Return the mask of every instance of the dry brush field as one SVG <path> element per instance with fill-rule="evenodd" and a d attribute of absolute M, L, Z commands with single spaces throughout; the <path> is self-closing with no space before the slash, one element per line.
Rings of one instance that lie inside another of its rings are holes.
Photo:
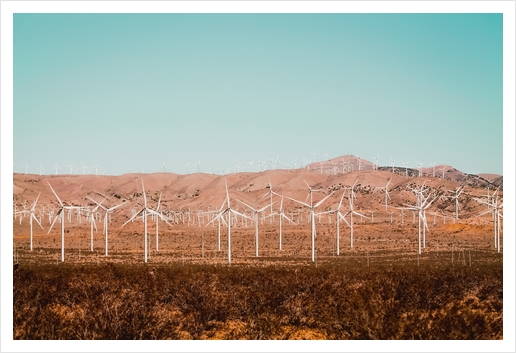
<path fill-rule="evenodd" d="M 244 263 L 231 265 L 173 262 L 158 264 L 126 264 L 114 261 L 68 264 L 47 264 L 21 263 L 14 271 L 13 339 L 327 339 L 503 339 L 503 307 L 502 254 L 484 251 L 426 252 L 418 259 L 417 255 L 359 254 L 322 259 L 318 264 L 285 263 L 278 260 L 249 265 Z"/>

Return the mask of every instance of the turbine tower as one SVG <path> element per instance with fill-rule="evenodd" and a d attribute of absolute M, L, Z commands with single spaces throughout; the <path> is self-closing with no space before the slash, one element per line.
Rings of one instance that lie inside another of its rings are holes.
<path fill-rule="evenodd" d="M 33 251 L 33 228 L 32 224 L 33 220 L 34 219 L 38 224 L 43 229 L 42 225 L 34 214 L 35 208 L 40 195 L 40 192 L 30 210 L 30 216 L 29 214 L 30 224 L 30 251 Z"/>
<path fill-rule="evenodd" d="M 228 234 L 228 262 L 231 263 L 231 214 L 237 215 L 243 217 L 249 218 L 249 217 L 231 208 L 230 203 L 229 190 L 228 192 L 227 181 L 226 184 L 226 198 L 220 209 L 219 213 L 209 222 L 205 225 L 207 226 L 214 222 L 214 221 L 218 219 L 222 220 L 226 223 L 223 217 L 225 214 L 228 218 L 227 220 Z M 225 204 L 228 206 L 224 209 Z"/>
<path fill-rule="evenodd" d="M 319 207 L 320 205 L 334 193 L 333 191 L 325 197 L 320 201 L 313 205 L 313 199 L 312 195 L 314 191 L 305 180 L 305 183 L 308 187 L 309 190 L 310 204 L 293 199 L 294 198 L 286 197 L 291 200 L 309 208 L 310 212 L 311 222 L 311 244 L 312 262 L 315 262 L 315 238 L 316 234 L 315 223 L 315 208 Z"/>
<path fill-rule="evenodd" d="M 61 253 L 62 262 L 64 262 L 64 224 L 65 226 L 64 211 L 66 210 L 70 210 L 77 209 L 77 207 L 73 206 L 65 206 L 60 199 L 57 194 L 51 186 L 49 182 L 47 181 L 48 184 L 55 196 L 59 203 L 60 207 L 52 224 L 47 233 L 48 234 L 49 234 L 53 227 L 58 217 L 61 216 Z"/>

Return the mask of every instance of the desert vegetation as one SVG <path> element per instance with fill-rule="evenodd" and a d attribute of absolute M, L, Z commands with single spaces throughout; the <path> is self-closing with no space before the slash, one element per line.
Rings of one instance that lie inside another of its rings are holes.
<path fill-rule="evenodd" d="M 298 265 L 234 266 L 207 264 L 128 265 L 112 262 L 96 264 L 71 265 L 67 264 L 49 265 L 22 264 L 14 270 L 13 295 L 13 339 L 328 339 L 503 339 L 503 301 L 502 260 L 490 253 L 477 252 L 473 265 L 464 259 L 451 261 L 451 253 L 442 253 L 419 262 L 414 257 L 396 261 L 389 259 L 368 263 L 364 257 L 351 258 L 314 265 Z"/>

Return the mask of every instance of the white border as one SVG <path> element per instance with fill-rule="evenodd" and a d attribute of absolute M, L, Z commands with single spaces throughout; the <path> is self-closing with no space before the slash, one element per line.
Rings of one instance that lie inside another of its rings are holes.
<path fill-rule="evenodd" d="M 1 223 L 2 234 L 1 245 L 2 256 L 1 297 L 2 312 L 1 331 L 1 351 L 47 351 L 52 352 L 81 351 L 122 351 L 126 352 L 147 351 L 254 351 L 342 351 L 346 350 L 361 351 L 407 352 L 418 351 L 454 351 L 477 352 L 486 351 L 515 352 L 514 333 L 514 236 L 515 232 L 514 221 L 510 216 L 515 214 L 514 200 L 515 160 L 515 109 L 514 105 L 515 89 L 515 5 L 513 1 L 445 1 L 431 2 L 381 1 L 349 2 L 331 1 L 317 2 L 311 1 L 241 2 L 229 1 L 159 2 L 122 1 L 98 2 L 24 1 L 20 2 L 2 1 L 1 6 L 1 154 L 1 204 L 2 218 L 8 221 Z M 13 14 L 18 12 L 33 13 L 81 13 L 159 13 L 163 12 L 184 13 L 330 13 L 338 12 L 355 13 L 422 13 L 426 12 L 441 13 L 455 12 L 466 13 L 504 13 L 504 46 L 503 61 L 504 79 L 503 84 L 504 112 L 504 178 L 509 181 L 504 185 L 505 196 L 504 205 L 509 216 L 504 220 L 504 233 L 509 235 L 504 240 L 504 248 L 508 255 L 504 259 L 504 341 L 476 341 L 472 342 L 442 341 L 409 342 L 405 341 L 369 342 L 345 341 L 304 342 L 300 341 L 201 342 L 108 342 L 87 341 L 79 343 L 46 341 L 42 342 L 12 341 L 12 238 L 7 235 L 12 234 L 12 197 L 13 148 L 12 144 L 13 128 L 13 85 L 12 58 Z"/>

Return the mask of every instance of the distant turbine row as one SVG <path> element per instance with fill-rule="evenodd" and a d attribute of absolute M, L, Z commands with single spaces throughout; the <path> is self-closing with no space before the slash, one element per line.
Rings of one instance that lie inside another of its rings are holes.
<path fill-rule="evenodd" d="M 378 160 L 379 155 L 373 157 L 374 163 L 362 159 L 358 156 L 352 156 L 352 160 L 345 161 L 344 157 L 330 161 L 327 153 L 322 155 L 326 158 L 320 162 L 315 160 L 316 153 L 311 153 L 312 158 L 308 159 L 303 156 L 301 162 L 296 158 L 288 162 L 280 160 L 279 156 L 275 158 L 269 158 L 259 159 L 247 162 L 241 162 L 236 158 L 234 168 L 209 168 L 209 170 L 202 171 L 201 166 L 201 161 L 190 164 L 189 162 L 179 168 L 169 170 L 165 161 L 158 170 L 156 167 L 153 172 L 177 172 L 177 174 L 186 174 L 206 172 L 212 174 L 224 175 L 232 173 L 246 172 L 258 172 L 282 169 L 292 169 L 305 168 L 310 171 L 333 175 L 342 174 L 357 170 L 378 170 L 379 167 Z M 40 164 L 36 171 L 39 175 L 48 174 L 63 174 L 78 175 L 83 174 L 106 175 L 106 170 L 99 164 L 88 166 L 83 163 L 79 164 L 70 163 L 64 167 L 60 167 L 56 162 L 51 172 L 45 174 L 45 168 Z M 423 163 L 417 162 L 417 167 L 418 175 L 422 176 Z M 432 176 L 436 176 L 436 161 L 428 166 L 432 168 Z M 24 174 L 28 174 L 32 171 L 26 162 L 23 168 Z M 396 161 L 391 157 L 391 164 L 392 172 L 399 167 L 395 166 Z M 408 177 L 409 162 L 404 162 L 405 173 Z M 118 175 L 121 171 L 114 166 L 114 174 Z M 437 173 L 441 172 L 444 178 L 445 166 Z M 134 173 L 140 172 L 135 170 L 128 170 L 125 172 Z M 140 171 L 145 174 L 145 168 Z"/>

